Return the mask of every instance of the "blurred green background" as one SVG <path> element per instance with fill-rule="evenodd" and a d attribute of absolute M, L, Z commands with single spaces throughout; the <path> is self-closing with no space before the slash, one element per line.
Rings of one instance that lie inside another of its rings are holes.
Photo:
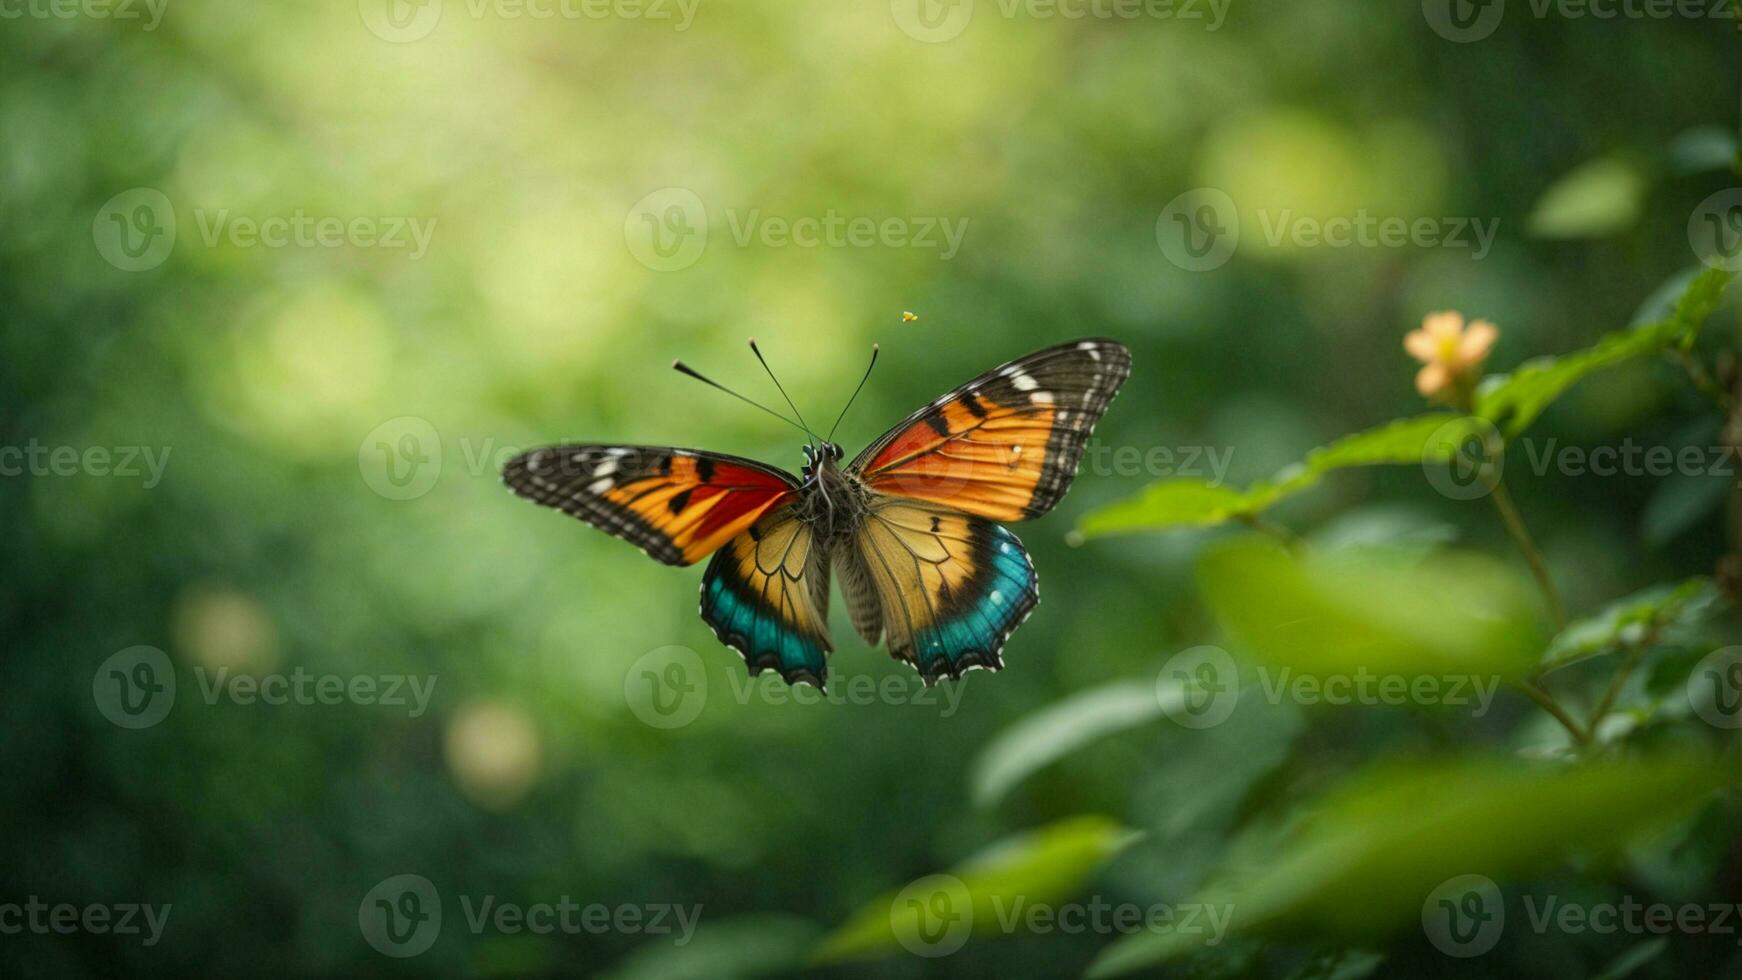
<path fill-rule="evenodd" d="M 1168 656 L 1221 635 L 1193 579 L 1199 553 L 1225 530 L 1065 544 L 1077 518 L 1170 472 L 1091 464 L 1059 510 L 1017 530 L 1035 556 L 1043 600 L 995 674 L 977 673 L 920 705 L 912 672 L 835 626 L 834 685 L 888 683 L 863 703 L 787 704 L 769 676 L 755 688 L 695 614 L 699 569 L 675 569 L 501 490 L 499 464 L 519 448 L 572 439 L 704 447 L 799 467 L 797 434 L 666 369 L 676 356 L 766 402 L 776 398 L 743 344 L 753 334 L 814 424 L 839 409 L 876 341 L 883 362 L 840 432 L 850 454 L 914 407 L 999 362 L 1070 337 L 1107 334 L 1132 347 L 1135 371 L 1095 437 L 1103 451 L 1209 448 L 1244 486 L 1344 433 L 1423 409 L 1400 338 L 1430 310 L 1458 309 L 1500 325 L 1494 366 L 1587 345 L 1696 264 L 1688 216 L 1732 179 L 1736 38 L 1729 18 L 1572 18 L 1514 3 L 1487 36 L 1461 43 L 1437 31 L 1431 4 L 1243 3 L 1174 7 L 1175 16 L 1063 16 L 981 0 L 977 10 L 877 0 L 573 6 L 553 17 L 479 0 L 243 4 L 173 0 L 128 19 L 15 4 L 0 33 L 0 447 L 145 448 L 133 475 L 51 463 L 0 478 L 5 655 L 0 661 L 0 902 L 174 903 L 161 943 L 114 935 L 0 935 L 7 975 L 729 975 L 796 971 L 817 941 L 860 909 L 1009 835 L 1086 813 L 1146 833 L 1075 889 L 1116 902 L 1182 901 L 1231 856 L 1230 839 L 1383 757 L 1515 751 L 1554 734 L 1548 718 L 1509 692 L 1480 720 L 1432 710 L 1245 705 L 1224 725 L 1198 732 L 1158 720 L 1095 742 L 992 799 L 975 799 L 975 761 L 1000 732 L 1078 692 L 1125 680 L 1151 683 Z M 1577 614 L 1651 583 L 1708 572 L 1725 547 L 1712 479 L 1530 475 L 1518 466 L 1514 491 Z M 1436 495 L 1416 467 L 1343 473 L 1279 510 L 1279 521 L 1336 540 L 1453 540 L 1522 567 L 1488 508 Z M 1537 430 L 1570 443 L 1709 445 L 1718 419 L 1671 366 L 1642 362 L 1572 392 Z M 1514 934 L 1476 966 L 1438 953 L 1405 915 L 1358 944 L 1385 954 L 1385 975 L 1588 975 L 1629 949 L 1628 937 Z M 1117 936 L 1014 930 L 937 958 L 894 954 L 816 967 L 818 976 L 1077 975 Z M 692 941 L 623 930 L 545 935 L 466 927 L 460 900 L 703 907 Z M 1492 247 L 1271 244 L 1263 230 L 1282 214 L 1499 222 Z M 264 704 L 205 690 L 222 676 L 407 677 L 432 688 L 426 708 L 362 702 Z M 442 895 L 445 927 L 416 957 L 382 956 L 359 928 L 359 902 L 385 878 L 424 876 Z M 1169 260 L 1163 209 L 1199 186 L 1227 192 L 1243 234 L 1227 263 L 1200 273 Z M 109 720 L 101 691 L 112 656 L 142 644 L 166 652 L 179 688 L 167 718 L 134 731 Z M 1735 898 L 1742 871 L 1730 808 L 1703 813 L 1670 889 L 1678 900 Z M 1204 975 L 1286 975 L 1311 954 L 1351 945 L 1310 931 L 1269 946 L 1226 946 L 1173 969 Z M 675 729 L 648 723 L 642 672 L 675 660 L 700 665 L 699 714 Z M 805 247 L 766 233 L 771 219 L 894 219 L 901 238 Z M 1680 937 L 1637 975 L 1738 969 L 1734 939 Z M 1634 878 L 1589 870 L 1546 891 L 1653 894 Z M 296 215 L 342 222 L 274 247 L 247 229 Z M 1735 314 L 1723 309 L 1707 341 L 1735 349 Z M 1557 205 L 1544 194 L 1597 160 Z M 949 251 L 933 221 L 964 230 Z"/>

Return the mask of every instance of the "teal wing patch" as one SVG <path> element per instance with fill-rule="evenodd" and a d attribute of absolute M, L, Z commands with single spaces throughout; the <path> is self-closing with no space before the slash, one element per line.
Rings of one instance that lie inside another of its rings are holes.
<path fill-rule="evenodd" d="M 720 641 L 742 654 L 752 676 L 772 668 L 789 684 L 808 683 L 823 690 L 827 675 L 826 654 L 832 649 L 826 630 L 828 575 L 826 559 L 809 528 L 783 510 L 761 520 L 721 548 L 711 560 L 701 585 L 701 614 Z"/>

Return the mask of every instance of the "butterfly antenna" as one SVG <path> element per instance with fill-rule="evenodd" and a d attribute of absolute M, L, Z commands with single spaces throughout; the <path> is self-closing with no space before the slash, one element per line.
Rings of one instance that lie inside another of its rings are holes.
<path fill-rule="evenodd" d="M 753 337 L 749 341 L 750 347 L 782 395 L 794 412 L 799 421 L 800 426 L 814 439 L 815 434 L 804 421 L 796 405 L 784 389 L 772 371 Z"/>
<path fill-rule="evenodd" d="M 871 360 L 860 382 L 841 411 L 829 432 L 827 441 L 831 441 L 836 430 L 867 381 L 876 363 L 880 347 L 874 343 Z"/>
<path fill-rule="evenodd" d="M 679 372 L 704 383 L 738 399 L 806 432 L 807 436 L 811 434 L 809 429 L 801 424 L 785 417 L 775 411 L 736 392 L 701 374 L 681 361 L 673 361 L 673 368 Z"/>

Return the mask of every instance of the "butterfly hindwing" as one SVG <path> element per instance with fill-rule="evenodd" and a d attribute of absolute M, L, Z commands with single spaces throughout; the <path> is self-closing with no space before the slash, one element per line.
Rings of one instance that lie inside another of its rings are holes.
<path fill-rule="evenodd" d="M 1000 669 L 1003 643 L 1038 602 L 1038 581 L 1028 555 L 1013 532 L 987 519 L 921 502 L 886 497 L 876 500 L 854 543 L 881 608 L 886 641 L 892 656 L 912 664 L 929 684 L 942 676 L 958 677 L 971 668 Z"/>
<path fill-rule="evenodd" d="M 827 635 L 828 565 L 826 553 L 810 527 L 785 508 L 762 518 L 719 550 L 710 563 L 701 585 L 701 614 L 721 642 L 739 651 L 753 676 L 769 668 L 777 671 L 788 684 L 806 682 L 823 689 L 827 674 L 825 654 L 832 648 Z"/>
<path fill-rule="evenodd" d="M 934 502 L 955 510 L 1008 523 L 1043 515 L 1062 498 L 1075 475 L 1088 436 L 1130 371 L 1129 350 L 1113 340 L 1089 339 L 1046 348 L 981 375 L 910 416 L 860 454 L 849 466 L 873 491 Z"/>
<path fill-rule="evenodd" d="M 769 512 L 797 496 L 798 483 L 782 471 L 748 459 L 689 450 L 639 446 L 559 445 L 530 451 L 511 460 L 504 469 L 504 481 L 516 494 L 558 509 L 638 546 L 655 559 L 670 565 L 689 565 L 707 556 Z"/>

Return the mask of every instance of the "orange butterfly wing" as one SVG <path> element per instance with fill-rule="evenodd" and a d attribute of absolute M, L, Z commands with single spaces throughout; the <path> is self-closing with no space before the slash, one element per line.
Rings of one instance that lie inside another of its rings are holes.
<path fill-rule="evenodd" d="M 636 545 L 657 560 L 670 565 L 689 565 L 709 555 L 768 513 L 797 497 L 798 484 L 791 476 L 775 468 L 740 457 L 661 447 L 584 445 L 560 445 L 529 451 L 510 461 L 504 469 L 504 482 L 518 495 L 569 514 Z"/>
<path fill-rule="evenodd" d="M 953 510 L 1008 523 L 1044 515 L 1062 498 L 1073 480 L 1089 434 L 1130 372 L 1130 351 L 1116 341 L 1088 338 L 1044 349 L 983 374 L 911 415 L 859 455 L 849 467 L 871 488 L 883 493 L 933 502 Z"/>

